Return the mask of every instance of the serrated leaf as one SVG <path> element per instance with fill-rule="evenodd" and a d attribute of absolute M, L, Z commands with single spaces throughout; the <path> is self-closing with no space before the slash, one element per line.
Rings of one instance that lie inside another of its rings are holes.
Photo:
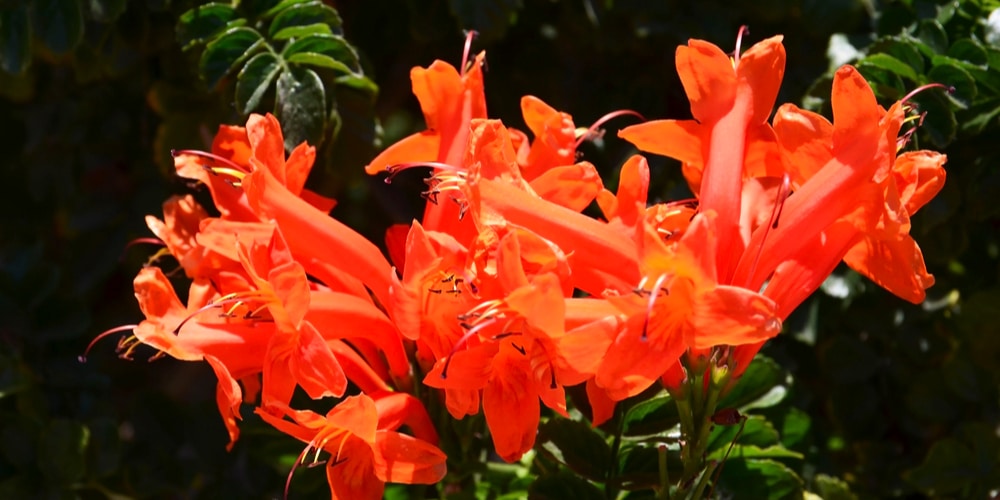
<path fill-rule="evenodd" d="M 584 422 L 562 419 L 554 419 L 540 425 L 536 446 L 540 450 L 584 477 L 597 481 L 602 481 L 611 467 L 611 449 L 597 431 Z"/>
<path fill-rule="evenodd" d="M 87 0 L 89 18 L 106 23 L 115 21 L 126 9 L 126 0 Z"/>
<path fill-rule="evenodd" d="M 554 474 L 542 475 L 537 478 L 528 489 L 528 498 L 534 500 L 560 500 L 564 499 L 585 500 L 602 500 L 606 498 L 603 492 L 591 483 L 567 471 L 559 471 Z"/>
<path fill-rule="evenodd" d="M 338 32 L 342 22 L 336 10 L 318 1 L 295 4 L 280 12 L 272 21 L 269 30 L 269 36 L 274 38 L 276 34 L 287 28 L 297 26 L 305 26 L 322 23 Z"/>
<path fill-rule="evenodd" d="M 866 67 L 873 67 L 882 69 L 906 78 L 914 82 L 919 82 L 919 77 L 913 68 L 896 58 L 888 54 L 878 53 L 866 57 L 857 63 L 857 68 L 863 72 Z"/>
<path fill-rule="evenodd" d="M 783 382 L 785 377 L 784 370 L 772 360 L 759 354 L 752 362 L 735 386 L 727 393 L 723 397 L 719 403 L 718 408 L 741 408 L 751 403 L 770 392 L 772 388 Z"/>
<path fill-rule="evenodd" d="M 802 479 L 793 471 L 782 463 L 767 459 L 752 459 L 728 461 L 723 468 L 720 477 L 719 491 L 729 493 L 722 496 L 736 500 L 746 499 L 751 500 L 780 500 L 796 498 L 801 498 L 802 492 Z"/>
<path fill-rule="evenodd" d="M 299 52 L 286 58 L 287 62 L 295 64 L 304 64 L 318 67 L 331 69 L 338 72 L 347 73 L 352 73 L 351 68 L 341 62 L 336 60 L 329 56 L 322 54 L 311 52 Z"/>
<path fill-rule="evenodd" d="M 200 66 L 201 74 L 209 88 L 214 88 L 224 76 L 232 71 L 243 61 L 250 57 L 256 49 L 264 43 L 260 34 L 254 29 L 247 27 L 237 27 L 227 30 L 224 34 L 208 44 L 201 57 Z"/>
<path fill-rule="evenodd" d="M 286 40 L 292 38 L 300 38 L 305 36 L 318 34 L 323 35 L 334 35 L 329 25 L 321 23 L 308 25 L 288 27 L 280 30 L 274 35 L 271 38 L 275 40 Z"/>
<path fill-rule="evenodd" d="M 303 141 L 318 147 L 322 144 L 327 123 L 327 109 L 325 89 L 318 75 L 310 69 L 299 67 L 294 67 L 281 73 L 278 79 L 275 114 L 282 125 L 285 147 L 288 152 Z"/>
<path fill-rule="evenodd" d="M 78 0 L 37 0 L 31 3 L 33 27 L 34 33 L 49 49 L 58 54 L 63 54 L 70 51 L 83 39 L 83 17 L 82 6 Z"/>
<path fill-rule="evenodd" d="M 313 53 L 327 56 L 344 65 L 352 72 L 359 73 L 360 68 L 357 55 L 352 47 L 342 37 L 335 35 L 324 35 L 316 34 L 297 39 L 287 45 L 282 52 L 283 57 L 291 61 L 293 56 L 300 53 Z"/>
<path fill-rule="evenodd" d="M 270 88 L 280 69 L 280 65 L 277 56 L 270 52 L 261 52 L 250 58 L 239 73 L 235 90 L 235 102 L 238 112 L 245 115 L 255 110 L 263 97 Z"/>
<path fill-rule="evenodd" d="M 218 3 L 210 3 L 193 8 L 187 11 L 180 16 L 176 29 L 178 42 L 182 48 L 187 49 L 198 44 L 203 43 L 213 36 L 223 31 L 231 21 L 237 18 L 235 8 L 228 4 Z"/>
<path fill-rule="evenodd" d="M 12 9 L 0 11 L 0 65 L 6 73 L 20 74 L 27 70 L 30 60 L 30 53 L 31 33 L 27 6 L 22 4 L 18 7 Z"/>
<path fill-rule="evenodd" d="M 668 395 L 649 399 L 632 406 L 625 415 L 623 422 L 623 435 L 630 436 L 635 436 L 659 434 L 673 427 L 679 423 L 678 411 L 675 402 Z"/>

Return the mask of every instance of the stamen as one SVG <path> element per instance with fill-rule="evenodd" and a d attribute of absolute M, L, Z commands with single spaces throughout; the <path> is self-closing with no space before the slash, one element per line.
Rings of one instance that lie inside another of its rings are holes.
<path fill-rule="evenodd" d="M 84 353 L 78 357 L 78 362 L 82 363 L 86 363 L 89 352 L 98 341 L 110 335 L 124 331 L 128 331 L 133 330 L 139 326 L 136 323 L 131 325 L 125 325 L 117 327 L 104 331 L 94 338 L 87 346 Z"/>
<path fill-rule="evenodd" d="M 790 194 L 790 176 L 786 173 L 783 177 L 782 184 L 779 190 L 775 204 L 772 209 L 768 225 L 764 229 L 764 235 L 758 248 L 748 275 L 748 280 L 754 276 L 766 239 L 772 229 L 777 229 L 779 221 L 785 202 Z"/>
<path fill-rule="evenodd" d="M 749 29 L 747 25 L 741 25 L 738 31 L 733 59 L 734 61 L 734 68 L 738 67 L 741 57 L 741 49 L 742 39 L 744 35 L 749 35 Z"/>
<path fill-rule="evenodd" d="M 290 488 L 290 484 L 294 473 L 298 465 L 305 460 L 305 458 L 309 451 L 313 446 L 313 442 L 309 442 L 300 454 L 294 463 L 287 476 L 286 481 L 283 498 L 284 500 L 288 500 L 288 495 Z"/>
<path fill-rule="evenodd" d="M 441 162 L 410 162 L 387 166 L 384 170 L 389 174 L 385 181 L 386 184 L 391 184 L 393 178 L 400 172 L 409 169 L 419 167 L 428 167 L 453 172 L 457 174 L 464 173 L 465 169 L 460 167 Z"/>
<path fill-rule="evenodd" d="M 248 169 L 226 158 L 204 151 L 183 149 L 185 150 L 171 150 L 171 155 L 175 158 L 182 155 L 190 155 L 213 160 L 229 167 L 227 170 L 233 170 L 245 174 L 251 173 Z"/>
<path fill-rule="evenodd" d="M 471 49 L 472 40 L 478 36 L 478 32 L 474 30 L 467 30 L 465 33 L 466 38 L 465 42 L 464 47 L 461 65 L 461 71 L 460 75 L 464 77 L 467 70 L 468 65 L 468 61 Z"/>
<path fill-rule="evenodd" d="M 901 104 L 905 104 L 916 95 L 919 93 L 932 88 L 940 88 L 944 89 L 948 94 L 952 94 L 956 91 L 955 87 L 951 86 L 947 86 L 943 84 L 939 83 L 929 83 L 916 88 L 904 96 L 900 101 Z"/>
<path fill-rule="evenodd" d="M 600 126 L 611 120 L 620 116 L 633 116 L 638 118 L 641 122 L 645 122 L 646 120 L 642 114 L 632 110 L 617 110 L 604 115 L 598 119 L 587 129 L 582 133 L 579 136 L 574 144 L 574 149 L 579 148 L 582 143 L 589 138 L 596 136 L 596 133 Z"/>
<path fill-rule="evenodd" d="M 455 343 L 446 359 L 441 375 L 441 379 L 446 379 L 448 370 L 452 359 L 459 349 L 465 345 L 469 339 L 477 335 L 481 330 L 498 323 L 501 319 L 494 317 L 492 317 L 476 325 L 467 332 Z"/>
<path fill-rule="evenodd" d="M 523 355 L 526 355 L 526 349 L 523 347 L 516 344 L 515 345 L 512 341 L 511 345 L 512 347 Z"/>
<path fill-rule="evenodd" d="M 235 293 L 203 306 L 190 314 L 184 319 L 174 328 L 173 332 L 176 336 L 185 324 L 196 316 L 204 312 L 227 305 L 233 304 L 237 305 L 246 304 L 246 300 L 259 300 L 263 301 L 265 306 L 270 303 L 278 302 L 276 298 L 269 297 L 261 292 L 253 291 L 242 293 Z M 232 312 L 228 312 L 223 315 L 229 318 L 233 316 Z M 230 310 L 235 312 L 235 309 Z"/>
<path fill-rule="evenodd" d="M 661 274 L 657 279 L 649 295 L 646 313 L 644 317 L 643 330 L 642 328 L 641 340 L 645 342 L 648 338 L 648 326 L 655 302 L 659 295 L 655 292 L 658 290 L 666 290 L 663 287 L 664 282 L 669 278 L 669 274 Z"/>

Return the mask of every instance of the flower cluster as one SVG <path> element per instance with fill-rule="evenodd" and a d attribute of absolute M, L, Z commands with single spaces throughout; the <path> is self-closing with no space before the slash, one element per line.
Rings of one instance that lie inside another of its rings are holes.
<path fill-rule="evenodd" d="M 305 449 L 328 452 L 327 472 L 334 498 L 378 498 L 386 482 L 433 483 L 444 477 L 445 461 L 423 403 L 410 394 L 416 379 L 439 392 L 448 412 L 457 419 L 483 411 L 498 456 L 514 462 L 533 447 L 542 404 L 567 417 L 566 387 L 585 383 L 595 425 L 611 417 L 615 404 L 660 382 L 676 391 L 702 359 L 738 378 L 764 341 L 780 333 L 782 322 L 842 261 L 898 296 L 918 303 L 933 281 L 909 232 L 909 217 L 942 188 L 945 156 L 929 151 L 902 152 L 909 134 L 899 135 L 910 109 L 901 101 L 884 110 L 859 72 L 848 65 L 835 72 L 832 97 L 833 121 L 786 103 L 771 115 L 786 63 L 781 37 L 773 37 L 731 57 L 709 42 L 693 40 L 676 51 L 677 67 L 695 119 L 649 121 L 618 132 L 641 151 L 678 158 L 696 200 L 648 204 L 649 168 L 643 156 L 635 155 L 622 166 L 616 192 L 606 189 L 593 164 L 578 160 L 577 147 L 591 136 L 567 115 L 528 95 L 520 102 L 530 136 L 487 116 L 480 53 L 457 69 L 439 60 L 410 74 L 429 129 L 394 143 L 366 167 L 373 176 L 416 167 L 431 168 L 423 219 L 386 231 L 391 266 L 376 246 L 328 215 L 334 202 L 303 188 L 316 151 L 303 143 L 286 158 L 279 124 L 273 116 L 251 116 L 245 128 L 222 126 L 210 152 L 178 152 L 177 174 L 207 185 L 220 216 L 212 217 L 189 196 L 172 198 L 164 204 L 164 220 L 149 217 L 147 223 L 192 282 L 184 305 L 159 267 L 146 267 L 135 279 L 136 296 L 146 317 L 118 347 L 127 355 L 140 342 L 177 359 L 208 362 L 218 377 L 218 406 L 234 442 L 242 403 L 252 403 L 263 420 L 308 444 Z M 289 407 L 296 387 L 313 398 L 343 398 L 326 416 Z M 596 220 L 580 212 L 595 201 L 604 217 Z"/>

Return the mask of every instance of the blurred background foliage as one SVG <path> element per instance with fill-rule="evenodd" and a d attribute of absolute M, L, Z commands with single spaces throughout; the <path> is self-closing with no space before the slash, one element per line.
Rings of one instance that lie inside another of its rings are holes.
<path fill-rule="evenodd" d="M 530 93 L 569 113 L 584 127 L 611 110 L 629 108 L 651 118 L 689 118 L 689 109 L 673 65 L 674 48 L 694 37 L 732 48 L 739 25 L 750 25 L 749 43 L 783 33 L 789 61 L 779 101 L 827 110 L 831 72 L 840 63 L 855 62 L 887 104 L 925 83 L 939 82 L 956 88 L 950 96 L 930 89 L 913 98 L 926 116 L 914 142 L 947 152 L 949 177 L 943 192 L 913 219 L 913 232 L 937 281 L 924 305 L 909 305 L 842 268 L 793 317 L 755 365 L 757 386 L 735 390 L 728 403 L 749 415 L 716 490 L 729 498 L 857 498 L 988 497 L 1000 490 L 1000 266 L 1000 148 L 1000 2 L 993 0 L 762 0 L 757 2 L 600 0 L 372 0 L 361 2 L 251 0 L 206 6 L 192 0 L 0 0 L 0 113 L 3 118 L 0 211 L 0 498 L 259 498 L 280 496 L 288 469 L 301 446 L 247 415 L 244 434 L 231 453 L 213 399 L 212 371 L 199 363 L 119 361 L 110 340 L 97 344 L 84 365 L 77 358 L 98 332 L 140 320 L 130 281 L 151 252 L 127 243 L 149 235 L 143 224 L 168 195 L 192 188 L 172 175 L 171 148 L 207 149 L 218 123 L 242 123 L 250 110 L 281 114 L 289 138 L 309 138 L 321 148 L 310 186 L 340 201 L 333 214 L 377 242 L 392 222 L 406 222 L 420 213 L 419 174 L 387 186 L 361 170 L 379 149 L 424 126 L 409 80 L 409 68 L 440 58 L 458 65 L 465 28 L 479 31 L 473 50 L 487 50 L 486 90 L 489 114 L 523 130 L 518 100 Z M 606 452 L 589 428 L 554 419 L 540 429 L 538 460 L 552 466 L 534 483 L 509 469 L 485 471 L 477 496 L 591 497 L 595 490 L 582 478 Z M 613 133 L 625 123 L 611 122 L 606 136 L 582 148 L 613 187 L 620 164 L 634 151 Z M 663 431 L 674 421 L 666 401 L 655 399 L 635 405 L 616 423 L 637 436 Z M 643 487 L 653 449 L 639 438 L 624 443 L 616 488 Z M 672 160 L 651 157 L 654 197 L 663 200 L 690 196 Z M 297 473 L 294 495 L 326 494 L 322 467 Z M 719 426 L 711 451 L 725 449 L 736 438 L 737 426 Z M 402 499 L 415 490 L 389 488 L 387 495 Z"/>

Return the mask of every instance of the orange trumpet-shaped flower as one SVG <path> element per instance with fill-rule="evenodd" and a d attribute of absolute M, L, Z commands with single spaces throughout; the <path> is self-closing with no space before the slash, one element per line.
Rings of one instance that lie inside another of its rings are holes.
<path fill-rule="evenodd" d="M 634 295 L 608 298 L 629 317 L 627 324 L 610 346 L 596 377 L 596 384 L 605 389 L 611 399 L 620 400 L 643 391 L 664 374 L 686 349 L 704 349 L 719 345 L 738 345 L 762 341 L 777 335 L 781 329 L 774 302 L 770 299 L 747 289 L 719 284 L 715 268 L 714 241 L 718 233 L 713 212 L 698 214 L 679 242 L 666 244 L 652 228 L 645 227 L 643 270 L 645 277 Z"/>
<path fill-rule="evenodd" d="M 728 283 L 735 261 L 730 256 L 742 253 L 747 235 L 740 232 L 741 196 L 744 177 L 780 175 L 780 160 L 776 157 L 773 133 L 766 122 L 777 95 L 784 71 L 785 52 L 779 35 L 759 43 L 731 59 L 715 45 L 699 40 L 690 40 L 688 46 L 678 47 L 676 55 L 677 70 L 690 101 L 694 121 L 659 120 L 625 128 L 618 134 L 642 150 L 677 158 L 685 164 L 685 174 L 698 196 L 701 209 L 718 213 L 718 249 L 717 254 L 720 279 Z"/>
<path fill-rule="evenodd" d="M 356 500 L 377 499 L 382 498 L 386 482 L 413 484 L 432 484 L 442 479 L 446 472 L 445 455 L 431 443 L 394 431 L 401 423 L 414 421 L 412 417 L 400 416 L 400 412 L 424 412 L 417 420 L 430 423 L 421 405 L 410 404 L 397 397 L 381 404 L 364 394 L 347 398 L 323 416 L 310 411 L 295 411 L 283 405 L 261 407 L 256 411 L 263 419 L 278 429 L 308 444 L 302 455 L 302 459 L 312 449 L 325 451 L 331 455 L 326 462 L 326 472 L 333 499 Z"/>

